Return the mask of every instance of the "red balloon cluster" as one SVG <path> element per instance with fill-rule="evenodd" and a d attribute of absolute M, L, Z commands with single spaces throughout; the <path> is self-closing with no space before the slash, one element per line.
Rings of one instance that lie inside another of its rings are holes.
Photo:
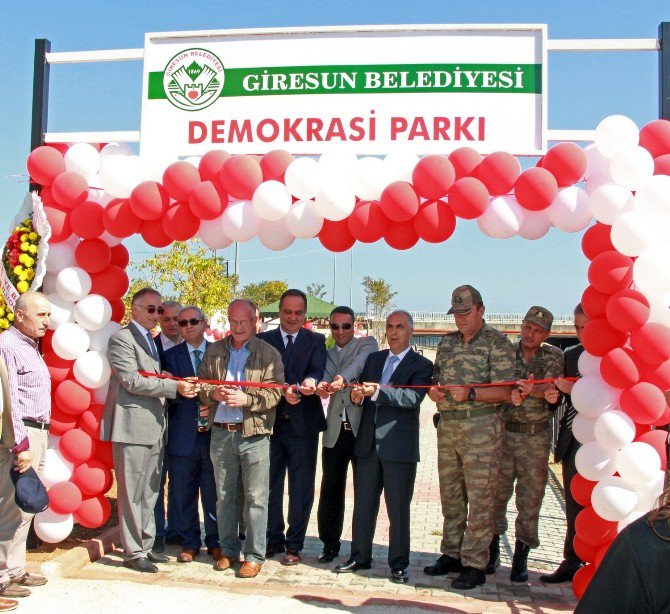
<path fill-rule="evenodd" d="M 645 126 L 640 131 L 640 140 L 639 144 L 648 151 L 654 159 L 654 174 L 661 174 L 670 175 L 670 121 L 663 119 L 659 119 L 651 122 Z"/>

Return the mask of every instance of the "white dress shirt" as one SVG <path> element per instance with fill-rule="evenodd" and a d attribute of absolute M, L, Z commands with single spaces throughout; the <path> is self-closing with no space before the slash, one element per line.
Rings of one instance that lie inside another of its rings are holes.
<path fill-rule="evenodd" d="M 408 346 L 405 350 L 396 355 L 389 351 L 388 357 L 385 362 L 382 370 L 382 374 L 392 356 L 397 356 L 398 360 L 393 367 L 393 374 L 400 363 L 412 347 Z M 380 389 L 380 387 L 378 384 L 374 393 L 371 397 L 371 401 L 376 401 L 378 397 Z"/>

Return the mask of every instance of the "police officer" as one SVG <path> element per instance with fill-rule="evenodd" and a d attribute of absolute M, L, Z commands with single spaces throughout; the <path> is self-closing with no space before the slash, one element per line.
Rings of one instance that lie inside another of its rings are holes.
<path fill-rule="evenodd" d="M 510 401 L 512 386 L 472 387 L 473 383 L 514 382 L 514 352 L 511 344 L 504 334 L 488 326 L 484 320 L 485 307 L 480 293 L 469 284 L 454 289 L 449 313 L 454 315 L 458 331 L 444 336 L 438 346 L 433 375 L 433 385 L 428 394 L 437 405 L 440 415 L 437 428 L 438 450 L 438 464 L 443 521 L 442 555 L 435 563 L 426 567 L 424 573 L 434 576 L 455 572 L 461 573 L 451 584 L 452 588 L 468 590 L 486 582 L 485 570 L 489 556 L 489 546 L 493 533 L 492 501 L 495 491 L 502 445 L 501 421 L 495 410 L 497 404 Z"/>
<path fill-rule="evenodd" d="M 503 421 L 503 450 L 494 505 L 494 534 L 490 548 L 490 557 L 486 573 L 493 573 L 500 562 L 499 543 L 500 537 L 507 529 L 506 511 L 508 502 L 512 495 L 516 478 L 516 505 L 518 513 L 515 525 L 516 540 L 510 579 L 514 582 L 524 582 L 528 580 L 527 559 L 530 549 L 539 546 L 538 528 L 540 511 L 548 476 L 548 463 L 550 444 L 548 428 L 552 413 L 550 404 L 545 398 L 545 392 L 554 388 L 553 383 L 534 383 L 534 380 L 552 379 L 562 377 L 564 366 L 563 354 L 559 348 L 546 343 L 553 321 L 553 315 L 544 307 L 532 306 L 522 321 L 520 339 L 514 347 L 516 356 L 515 363 L 517 386 L 512 393 L 512 403 L 504 406 L 501 414 Z"/>

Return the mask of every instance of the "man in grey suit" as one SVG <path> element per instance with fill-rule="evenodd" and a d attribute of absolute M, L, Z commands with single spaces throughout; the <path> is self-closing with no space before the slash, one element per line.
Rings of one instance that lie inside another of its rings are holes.
<path fill-rule="evenodd" d="M 354 338 L 355 315 L 351 307 L 339 306 L 332 310 L 330 317 L 330 326 L 335 343 L 334 347 L 328 350 L 324 377 L 317 387 L 317 394 L 323 399 L 329 399 L 327 418 L 327 427 L 322 440 L 322 478 L 317 515 L 319 537 L 325 546 L 318 558 L 320 562 L 331 562 L 339 553 L 344 520 L 345 496 L 348 467 L 350 461 L 355 475 L 356 469 L 356 458 L 353 452 L 361 416 L 361 407 L 352 403 L 346 384 L 357 381 L 363 369 L 367 356 L 378 349 L 377 341 L 372 337 Z"/>
<path fill-rule="evenodd" d="M 190 381 L 178 381 L 141 376 L 140 371 L 160 373 L 158 352 L 150 332 L 158 322 L 161 297 L 156 290 L 145 288 L 134 294 L 132 301 L 132 319 L 128 326 L 118 331 L 110 338 L 107 354 L 113 373 L 101 423 L 101 440 L 111 442 L 118 489 L 118 509 L 121 541 L 127 557 L 123 564 L 138 571 L 154 573 L 159 571 L 154 562 L 167 562 L 168 557 L 151 551 L 155 538 L 154 510 L 159 490 L 165 431 L 165 398 L 175 398 L 178 393 L 186 397 L 196 396 L 196 385 Z"/>

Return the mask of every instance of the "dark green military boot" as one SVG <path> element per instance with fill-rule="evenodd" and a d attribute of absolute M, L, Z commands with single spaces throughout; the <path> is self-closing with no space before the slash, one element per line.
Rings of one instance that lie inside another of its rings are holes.
<path fill-rule="evenodd" d="M 487 565 L 485 570 L 487 575 L 491 575 L 495 573 L 496 568 L 500 566 L 500 535 L 494 534 L 493 538 L 489 546 L 490 557 Z"/>
<path fill-rule="evenodd" d="M 515 544 L 515 548 L 510 576 L 511 582 L 526 582 L 528 579 L 527 560 L 530 549 L 529 546 L 519 540 L 517 540 Z"/>

